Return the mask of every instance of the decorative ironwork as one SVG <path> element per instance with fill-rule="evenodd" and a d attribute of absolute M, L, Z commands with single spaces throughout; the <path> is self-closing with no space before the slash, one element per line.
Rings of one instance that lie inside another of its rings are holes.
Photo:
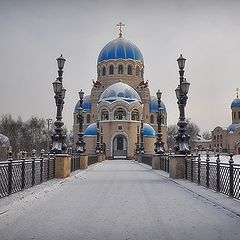
<path fill-rule="evenodd" d="M 43 156 L 38 160 L 33 153 L 32 158 L 27 160 L 25 159 L 26 152 L 22 152 L 21 160 L 13 160 L 11 156 L 9 156 L 7 161 L 0 161 L 0 198 L 33 186 L 39 184 L 44 181 L 54 178 L 55 159 L 49 155 L 47 158 L 43 158 Z"/>
<path fill-rule="evenodd" d="M 240 164 L 235 164 L 233 160 L 233 156 L 234 155 L 230 154 L 229 159 L 229 163 L 221 163 L 219 155 L 218 153 L 215 161 L 214 162 L 207 153 L 206 161 L 201 161 L 200 155 L 196 158 L 192 158 L 186 157 L 186 179 L 187 179 L 198 184 L 211 189 L 238 199 L 240 199 Z"/>

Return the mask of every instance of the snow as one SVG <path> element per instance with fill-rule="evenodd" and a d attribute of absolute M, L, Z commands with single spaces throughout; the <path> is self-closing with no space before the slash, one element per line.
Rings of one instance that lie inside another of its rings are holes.
<path fill-rule="evenodd" d="M 161 171 L 153 170 L 149 166 L 132 161 L 124 160 L 113 160 L 103 162 L 95 165 L 86 170 L 75 173 L 70 177 L 65 179 L 55 179 L 0 200 L 0 240 L 7 240 L 15 239 L 20 240 L 36 239 L 53 240 L 67 239 L 72 240 L 76 239 L 83 240 L 95 239 L 100 240 L 127 240 L 187 239 L 219 239 L 240 239 L 240 202 L 209 190 L 184 180 L 173 180 L 168 178 L 167 174 Z"/>

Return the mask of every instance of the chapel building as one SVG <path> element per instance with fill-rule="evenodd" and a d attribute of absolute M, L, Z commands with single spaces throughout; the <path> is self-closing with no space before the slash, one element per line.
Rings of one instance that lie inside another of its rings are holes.
<path fill-rule="evenodd" d="M 92 81 L 93 85 L 89 95 L 85 94 L 83 101 L 84 115 L 84 120 L 83 127 L 85 135 L 84 140 L 86 144 L 86 154 L 95 154 L 97 138 L 97 120 L 99 124 L 101 143 L 104 147 L 105 154 L 107 159 L 121 158 L 132 159 L 135 157 L 137 147 L 140 143 L 140 135 L 141 127 L 143 127 L 143 143 L 145 154 L 154 154 L 154 144 L 156 140 L 157 122 L 156 112 L 158 108 L 157 98 L 150 93 L 149 82 L 144 80 L 144 61 L 142 53 L 136 45 L 122 36 L 121 25 L 118 38 L 111 41 L 100 51 L 97 61 L 97 79 Z M 161 101 L 163 139 L 166 149 L 167 135 L 167 112 L 164 103 Z M 78 101 L 74 110 L 74 123 L 73 127 L 74 143 L 77 141 L 79 125 L 77 118 L 80 102 Z M 161 88 L 161 83 L 158 87 Z"/>

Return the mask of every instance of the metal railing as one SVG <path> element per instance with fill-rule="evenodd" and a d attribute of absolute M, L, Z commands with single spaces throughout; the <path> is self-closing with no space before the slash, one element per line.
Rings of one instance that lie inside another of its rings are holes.
<path fill-rule="evenodd" d="M 41 183 L 50 179 L 54 178 L 55 160 L 53 156 L 48 155 L 47 157 L 42 157 L 38 159 L 34 157 L 34 158 L 26 160 L 26 159 L 17 160 L 9 159 L 6 161 L 0 161 L 0 198 L 33 186 Z"/>
<path fill-rule="evenodd" d="M 212 161 L 212 157 L 211 160 L 208 154 L 206 158 L 203 162 L 201 156 L 196 157 L 192 156 L 192 158 L 186 157 L 185 166 L 185 178 L 189 180 L 205 187 L 216 191 L 234 198 L 240 199 L 240 164 L 235 164 L 233 160 L 233 156 L 230 154 L 228 163 L 222 162 L 221 163 L 219 154 L 215 157 L 215 161 Z"/>
<path fill-rule="evenodd" d="M 160 170 L 162 170 L 168 173 L 169 173 L 169 155 L 167 154 L 162 155 L 158 156 L 160 157 Z"/>
<path fill-rule="evenodd" d="M 142 163 L 147 164 L 147 165 L 152 166 L 152 155 L 143 154 L 142 157 Z"/>

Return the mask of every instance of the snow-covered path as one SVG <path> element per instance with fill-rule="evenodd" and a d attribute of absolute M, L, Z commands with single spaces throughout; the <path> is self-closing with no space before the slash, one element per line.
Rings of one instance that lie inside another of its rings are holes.
<path fill-rule="evenodd" d="M 132 239 L 143 240 L 174 239 L 178 240 L 189 239 L 230 240 L 240 239 L 240 202 L 228 198 L 201 188 L 185 181 L 172 181 L 146 166 L 132 161 L 117 160 L 113 161 L 105 161 L 78 173 L 64 180 L 54 180 L 2 199 L 0 199 L 0 240 L 26 240 L 30 239 L 55 240 L 87 240 L 91 239 L 102 240 L 128 240 Z M 228 206 L 233 206 L 232 210 Z M 197 194 L 196 189 L 200 190 Z"/>

